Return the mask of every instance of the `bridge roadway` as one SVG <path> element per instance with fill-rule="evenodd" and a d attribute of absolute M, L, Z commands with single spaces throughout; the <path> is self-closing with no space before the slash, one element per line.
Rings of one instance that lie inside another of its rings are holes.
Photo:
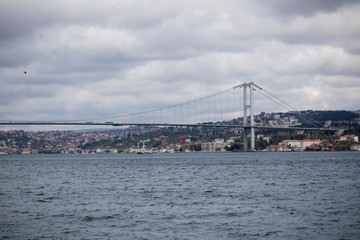
<path fill-rule="evenodd" d="M 105 122 L 66 122 L 44 121 L 0 121 L 0 125 L 56 125 L 61 126 L 59 125 L 82 126 L 137 126 L 170 127 L 207 127 L 211 128 L 218 127 L 229 127 L 246 129 L 250 129 L 253 127 L 249 126 L 237 125 L 214 123 L 190 124 L 174 123 L 170 124 L 166 123 L 127 123 Z M 333 132 L 334 133 L 338 131 L 338 129 L 322 128 L 316 128 L 294 127 L 281 127 L 259 126 L 254 125 L 253 128 L 267 130 L 279 130 L 277 131 L 286 130 L 301 130 L 316 131 L 320 131 Z"/>

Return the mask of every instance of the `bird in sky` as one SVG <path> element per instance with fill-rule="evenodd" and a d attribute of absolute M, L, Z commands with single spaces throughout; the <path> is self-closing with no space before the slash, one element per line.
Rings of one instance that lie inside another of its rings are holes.
<path fill-rule="evenodd" d="M 24 74 L 27 74 L 26 70 L 25 72 L 24 70 Z"/>

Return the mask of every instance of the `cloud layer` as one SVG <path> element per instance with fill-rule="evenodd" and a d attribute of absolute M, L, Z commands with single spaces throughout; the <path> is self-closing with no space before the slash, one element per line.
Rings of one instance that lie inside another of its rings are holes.
<path fill-rule="evenodd" d="M 94 2 L 82 1 L 25 1 L 1 0 L 0 8 L 0 120 L 58 120 L 96 118 L 103 116 L 141 111 L 170 105 L 216 92 L 244 82 L 253 81 L 299 109 L 359 109 L 360 95 L 360 4 L 356 1 L 286 1 L 282 0 L 260 1 L 166 1 L 162 0 L 152 1 L 131 0 Z M 260 96 L 256 96 L 256 112 L 285 111 L 281 107 L 273 105 Z"/>

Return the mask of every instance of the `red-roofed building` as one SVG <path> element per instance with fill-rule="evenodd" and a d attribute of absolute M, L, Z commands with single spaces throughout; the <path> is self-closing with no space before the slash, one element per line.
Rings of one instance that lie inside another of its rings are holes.
<path fill-rule="evenodd" d="M 266 151 L 273 152 L 283 151 L 283 146 L 281 145 L 270 145 L 266 147 Z"/>

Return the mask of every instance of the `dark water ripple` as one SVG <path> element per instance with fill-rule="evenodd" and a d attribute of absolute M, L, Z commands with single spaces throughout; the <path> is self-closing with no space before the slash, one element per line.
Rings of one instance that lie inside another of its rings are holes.
<path fill-rule="evenodd" d="M 133 155 L 60 155 L 0 156 L 0 238 L 11 239 L 360 239 L 360 152 L 300 153 L 175 154 Z"/>

